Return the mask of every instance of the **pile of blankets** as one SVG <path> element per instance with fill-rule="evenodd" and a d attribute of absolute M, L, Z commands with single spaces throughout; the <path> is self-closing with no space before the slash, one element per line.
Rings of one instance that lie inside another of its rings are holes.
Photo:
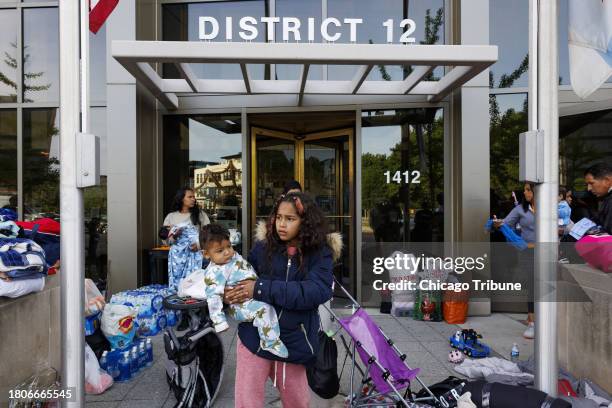
<path fill-rule="evenodd" d="M 17 217 L 17 213 L 12 210 L 4 208 L 0 208 L 0 238 L 17 238 L 19 233 L 20 228 L 16 223 Z"/>
<path fill-rule="evenodd" d="M 21 238 L 0 238 L 0 296 L 5 296 L 14 298 L 43 289 L 48 268 L 46 262 L 45 253 L 41 246 L 32 240 Z"/>
<path fill-rule="evenodd" d="M 508 385 L 529 387 L 534 385 L 535 361 L 533 357 L 525 361 L 515 363 L 496 357 L 479 359 L 466 359 L 462 364 L 455 366 L 455 371 L 472 380 L 484 380 L 488 383 L 498 383 Z M 560 367 L 558 375 L 559 380 L 567 380 L 578 396 L 559 396 L 564 400 L 571 403 L 574 408 L 612 408 L 612 396 L 603 389 L 589 379 L 577 379 Z"/>

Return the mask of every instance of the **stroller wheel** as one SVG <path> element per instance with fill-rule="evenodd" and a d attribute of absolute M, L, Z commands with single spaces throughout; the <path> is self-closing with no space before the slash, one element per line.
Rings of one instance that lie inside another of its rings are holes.
<path fill-rule="evenodd" d="M 184 407 L 203 408 L 212 405 L 220 389 L 223 377 L 224 367 L 224 351 L 222 342 L 214 331 L 211 331 L 198 340 L 193 349 L 196 357 L 189 364 L 176 366 L 176 374 L 173 376 L 167 371 L 167 379 L 169 386 L 178 402 L 177 406 Z M 173 361 L 180 361 L 180 358 Z M 196 371 L 197 366 L 197 376 L 195 375 Z"/>

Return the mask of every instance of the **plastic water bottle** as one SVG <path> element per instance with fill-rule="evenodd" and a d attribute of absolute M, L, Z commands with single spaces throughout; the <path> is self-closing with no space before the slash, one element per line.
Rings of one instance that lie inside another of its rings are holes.
<path fill-rule="evenodd" d="M 129 381 L 131 378 L 131 371 L 130 352 L 126 350 L 122 355 L 118 365 L 119 373 L 118 378 L 117 376 L 116 381 L 121 382 Z"/>
<path fill-rule="evenodd" d="M 108 351 L 105 350 L 102 355 L 99 362 L 100 364 L 100 368 L 108 373 L 109 372 L 108 355 Z"/>
<path fill-rule="evenodd" d="M 519 360 L 519 348 L 517 344 L 518 343 L 514 343 L 511 352 L 511 361 L 515 363 Z"/>
<path fill-rule="evenodd" d="M 145 348 L 145 342 L 144 340 L 140 342 L 139 347 L 139 369 L 144 369 L 147 365 L 147 356 Z"/>
<path fill-rule="evenodd" d="M 119 368 L 119 361 L 121 357 L 121 355 L 118 350 L 113 348 L 110 352 L 107 357 L 107 362 L 109 369 L 108 373 L 115 379 L 119 377 L 120 373 Z"/>
<path fill-rule="evenodd" d="M 152 341 L 149 337 L 146 341 L 146 353 L 147 357 L 146 362 L 146 366 L 148 367 L 152 366 L 153 362 L 153 350 Z"/>
<path fill-rule="evenodd" d="M 137 346 L 133 346 L 131 351 L 130 368 L 130 372 L 132 377 L 133 377 L 137 374 L 139 370 L 138 357 L 138 351 Z"/>

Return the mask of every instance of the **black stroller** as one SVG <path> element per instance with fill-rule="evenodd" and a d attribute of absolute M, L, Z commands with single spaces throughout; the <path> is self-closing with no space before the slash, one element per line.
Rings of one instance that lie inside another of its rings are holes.
<path fill-rule="evenodd" d="M 166 367 L 167 381 L 177 400 L 176 408 L 202 408 L 212 406 L 222 383 L 224 367 L 224 355 L 223 344 L 214 329 L 208 313 L 206 300 L 199 300 L 191 298 L 181 298 L 175 294 L 164 299 L 164 307 L 173 310 L 188 314 L 189 320 L 189 329 L 179 337 L 171 327 L 166 328 L 164 335 L 165 350 L 168 358 Z"/>

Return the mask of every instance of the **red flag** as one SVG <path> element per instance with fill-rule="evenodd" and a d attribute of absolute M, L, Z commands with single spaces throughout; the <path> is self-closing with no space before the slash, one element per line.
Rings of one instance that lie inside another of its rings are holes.
<path fill-rule="evenodd" d="M 112 12 L 120 0 L 90 0 L 89 27 L 91 32 L 97 33 L 108 17 Z"/>

